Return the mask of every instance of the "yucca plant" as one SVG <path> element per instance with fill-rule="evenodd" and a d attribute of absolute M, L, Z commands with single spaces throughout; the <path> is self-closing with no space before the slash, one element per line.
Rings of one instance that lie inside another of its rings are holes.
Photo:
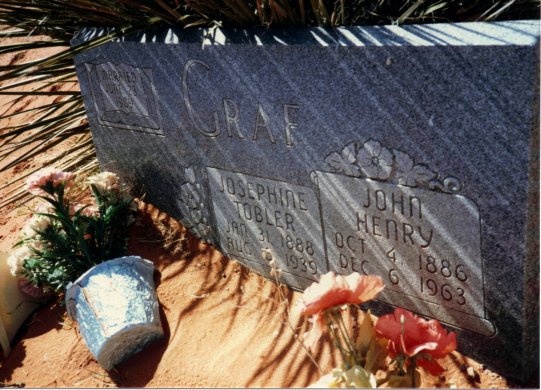
<path fill-rule="evenodd" d="M 150 28 L 164 26 L 187 28 L 207 26 L 224 26 L 247 27 L 368 25 L 498 20 L 513 19 L 534 19 L 539 17 L 539 0 L 475 0 L 467 1 L 411 0 L 402 1 L 380 0 L 139 0 L 3 0 L 0 5 L 0 23 L 7 28 L 0 32 L 0 54 L 33 52 L 43 49 L 54 49 L 55 53 L 36 60 L 0 66 L 0 95 L 13 95 L 13 100 L 8 106 L 0 109 L 0 172 L 14 169 L 39 155 L 47 155 L 47 159 L 36 166 L 34 170 L 53 165 L 62 169 L 75 171 L 79 174 L 90 174 L 97 169 L 93 146 L 72 59 L 76 54 L 105 43 L 125 34 Z M 0 185 L 0 207 L 28 198 L 22 187 L 23 176 L 16 175 L 13 181 Z M 109 34 L 74 47 L 68 45 L 78 28 L 85 26 L 98 26 L 115 27 Z M 26 98 L 41 95 L 48 96 L 48 103 L 15 111 L 12 108 Z M 24 43 L 10 43 L 10 38 L 21 38 L 29 36 L 40 37 Z M 12 153 L 18 149 L 21 157 L 12 158 Z M 10 126 L 4 124 L 9 121 L 16 123 Z M 49 154 L 55 145 L 57 152 Z"/>

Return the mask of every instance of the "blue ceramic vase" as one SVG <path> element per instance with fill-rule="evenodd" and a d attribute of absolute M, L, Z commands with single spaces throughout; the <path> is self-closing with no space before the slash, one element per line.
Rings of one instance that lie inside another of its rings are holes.
<path fill-rule="evenodd" d="M 151 262 L 136 256 L 128 256 L 107 261 L 93 267 L 71 284 L 66 289 L 66 305 L 69 316 L 78 323 L 79 331 L 89 349 L 100 365 L 107 370 L 139 351 L 151 342 L 164 336 L 159 314 L 159 303 L 157 299 L 153 277 L 154 266 Z"/>

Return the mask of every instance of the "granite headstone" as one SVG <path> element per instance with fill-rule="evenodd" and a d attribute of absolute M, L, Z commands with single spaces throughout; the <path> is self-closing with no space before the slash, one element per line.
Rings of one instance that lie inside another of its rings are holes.
<path fill-rule="evenodd" d="M 378 314 L 399 306 L 441 321 L 457 332 L 459 349 L 512 378 L 524 381 L 538 364 L 539 268 L 538 234 L 539 100 L 539 21 L 439 24 L 434 25 L 266 30 L 159 30 L 132 35 L 77 55 L 76 66 L 100 164 L 136 187 L 149 201 L 180 220 L 198 236 L 267 278 L 273 258 L 282 272 L 282 281 L 301 290 L 327 272 L 377 274 L 386 281 L 386 289 L 371 306 Z M 104 33 L 97 29 L 83 29 L 73 41 L 74 45 Z"/>

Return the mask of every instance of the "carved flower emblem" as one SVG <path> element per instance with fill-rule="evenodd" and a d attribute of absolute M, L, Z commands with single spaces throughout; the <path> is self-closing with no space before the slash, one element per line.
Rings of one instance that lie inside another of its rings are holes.
<path fill-rule="evenodd" d="M 182 184 L 180 188 L 181 192 L 180 196 L 183 203 L 184 203 L 189 207 L 193 209 L 199 207 L 200 198 L 199 194 L 196 189 L 190 182 Z"/>
<path fill-rule="evenodd" d="M 396 184 L 414 187 L 418 186 L 447 193 L 457 193 L 462 187 L 460 180 L 452 176 L 447 176 L 441 180 L 439 174 L 429 168 L 426 164 L 416 163 L 413 158 L 403 151 L 383 147 L 379 141 L 373 139 L 369 139 L 359 148 L 355 142 L 350 142 L 340 151 L 331 152 L 324 160 L 332 168 L 331 172 L 343 174 L 352 177 L 367 177 L 386 181 Z M 317 185 L 317 176 L 311 177 L 313 182 Z"/>
<path fill-rule="evenodd" d="M 420 183 L 428 183 L 436 174 L 432 171 L 422 164 L 414 164 L 413 159 L 403 152 L 395 149 L 394 153 L 398 168 L 396 174 L 399 184 L 414 187 Z"/>
<path fill-rule="evenodd" d="M 197 229 L 199 233 L 203 236 L 210 234 L 211 230 L 209 226 L 206 224 L 206 220 L 204 219 L 203 218 L 203 223 L 199 223 L 197 226 Z"/>
<path fill-rule="evenodd" d="M 389 150 L 385 148 L 377 141 L 370 139 L 364 143 L 363 147 L 357 152 L 357 165 L 360 167 L 363 174 L 370 178 L 383 180 L 388 179 L 392 171 L 393 159 L 393 155 Z"/>
<path fill-rule="evenodd" d="M 209 225 L 207 211 L 204 206 L 206 196 L 200 181 L 205 175 L 204 168 L 201 172 L 196 166 L 191 166 L 184 169 L 186 183 L 180 184 L 180 193 L 178 205 L 180 207 L 182 214 L 181 220 L 183 225 L 191 230 L 206 242 L 211 242 L 214 240 L 210 235 L 212 230 Z"/>
<path fill-rule="evenodd" d="M 341 153 L 335 152 L 332 153 L 324 160 L 336 171 L 334 172 L 343 173 L 349 176 L 356 177 L 361 177 L 361 172 L 358 166 L 355 165 L 356 155 L 356 147 L 355 142 L 351 142 L 342 149 Z"/>
<path fill-rule="evenodd" d="M 191 216 L 192 220 L 194 223 L 198 223 L 201 221 L 202 217 L 202 213 L 200 209 L 194 208 L 191 211 Z"/>

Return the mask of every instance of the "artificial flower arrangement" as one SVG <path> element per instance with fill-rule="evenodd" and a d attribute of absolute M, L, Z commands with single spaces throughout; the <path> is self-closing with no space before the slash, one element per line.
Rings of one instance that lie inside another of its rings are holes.
<path fill-rule="evenodd" d="M 374 327 L 370 312 L 364 313 L 358 332 L 358 336 L 354 338 L 345 323 L 343 313 L 347 311 L 347 306 L 360 304 L 375 298 L 384 287 L 381 277 L 354 273 L 344 276 L 329 272 L 321 277 L 320 281 L 309 286 L 304 292 L 299 304 L 300 313 L 311 317 L 312 327 L 304 336 L 305 346 L 310 350 L 314 349 L 325 328 L 329 331 L 333 344 L 340 352 L 343 362 L 342 367 L 333 369 L 331 373 L 324 376 L 310 387 L 358 387 L 365 388 L 388 387 L 420 387 L 420 376 L 418 368 L 423 368 L 433 375 L 440 375 L 444 370 L 437 361 L 456 349 L 456 333 L 446 331 L 437 320 L 425 320 L 404 309 L 396 308 L 393 313 L 379 317 Z"/>
<path fill-rule="evenodd" d="M 70 191 L 74 186 L 75 176 L 71 173 L 49 168 L 37 172 L 27 180 L 27 190 L 41 199 L 42 203 L 38 205 L 32 217 L 23 229 L 21 240 L 15 244 L 15 251 L 7 258 L 11 273 L 19 278 L 19 285 L 22 291 L 34 297 L 41 297 L 64 292 L 67 286 L 92 267 L 107 260 L 125 255 L 127 251 L 128 228 L 135 220 L 138 207 L 116 174 L 109 172 L 103 172 L 87 179 L 93 198 L 93 204 L 83 205 L 71 200 Z"/>

